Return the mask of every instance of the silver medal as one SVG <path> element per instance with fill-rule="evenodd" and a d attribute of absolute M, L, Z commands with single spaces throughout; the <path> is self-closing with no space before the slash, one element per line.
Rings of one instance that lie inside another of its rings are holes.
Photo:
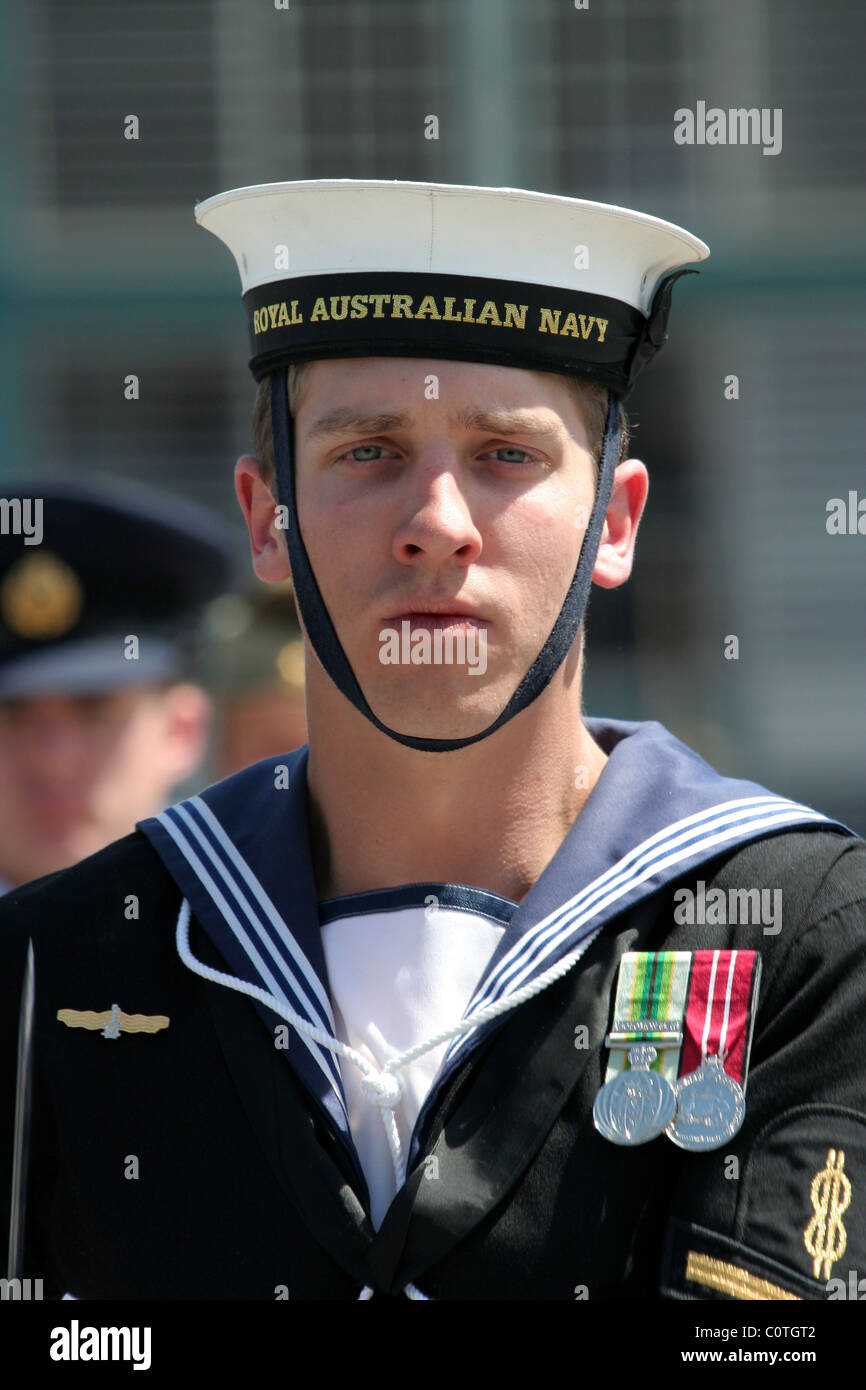
<path fill-rule="evenodd" d="M 677 1106 L 675 1089 L 665 1078 L 649 1069 L 657 1054 L 656 1048 L 648 1045 L 630 1047 L 628 1054 L 631 1069 L 620 1073 L 600 1089 L 593 1107 L 593 1117 L 596 1129 L 610 1142 L 620 1145 L 638 1145 L 648 1142 L 663 1133 L 674 1118 Z"/>
<path fill-rule="evenodd" d="M 676 1118 L 666 1128 L 667 1136 L 681 1148 L 696 1151 L 711 1150 L 722 1146 L 738 1132 L 744 1120 L 746 1107 L 743 1090 L 736 1081 L 725 1072 L 722 1057 L 716 1055 L 706 1057 L 699 1068 L 679 1079 L 676 1089 Z"/>

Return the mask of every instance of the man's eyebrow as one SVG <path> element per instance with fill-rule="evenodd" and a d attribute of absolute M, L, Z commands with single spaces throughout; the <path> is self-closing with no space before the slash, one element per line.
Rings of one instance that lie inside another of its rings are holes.
<path fill-rule="evenodd" d="M 517 434 L 526 435 L 549 436 L 561 432 L 554 421 L 539 414 L 531 408 L 502 409 L 476 410 L 468 409 L 457 412 L 451 416 L 453 422 L 468 430 L 489 434 L 504 435 Z"/>
<path fill-rule="evenodd" d="M 353 406 L 334 408 L 318 418 L 306 433 L 306 438 L 311 439 L 318 436 L 354 433 L 366 435 L 381 434 L 397 428 L 411 428 L 412 416 L 404 412 L 400 413 L 366 410 Z"/>
<path fill-rule="evenodd" d="M 353 406 L 335 408 L 319 417 L 307 431 L 306 438 L 351 433 L 366 435 L 382 434 L 395 429 L 413 427 L 413 417 L 408 413 L 363 410 Z M 529 409 L 476 410 L 468 408 L 451 414 L 449 421 L 466 429 L 482 433 L 501 435 L 513 434 L 547 436 L 558 433 L 557 425 Z"/>

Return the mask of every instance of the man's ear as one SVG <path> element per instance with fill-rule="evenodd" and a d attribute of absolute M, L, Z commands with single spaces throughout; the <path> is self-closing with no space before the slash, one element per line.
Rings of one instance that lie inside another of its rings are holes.
<path fill-rule="evenodd" d="M 628 580 L 632 568 L 637 532 L 647 498 L 649 484 L 648 473 L 644 464 L 636 459 L 629 459 L 619 465 L 615 471 L 612 491 L 592 579 L 601 588 L 616 588 Z"/>
<path fill-rule="evenodd" d="M 254 456 L 246 455 L 237 460 L 234 477 L 236 494 L 249 533 L 254 571 L 260 580 L 270 583 L 277 583 L 291 577 L 285 539 L 285 527 L 277 524 L 282 518 L 281 511 L 268 484 L 262 479 L 260 463 Z"/>

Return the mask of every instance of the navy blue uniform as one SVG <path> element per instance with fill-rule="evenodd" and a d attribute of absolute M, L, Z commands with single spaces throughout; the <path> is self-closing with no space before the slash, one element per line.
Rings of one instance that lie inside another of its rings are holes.
<path fill-rule="evenodd" d="M 431 1299 L 593 1299 L 827 1298 L 866 1264 L 866 845 L 842 827 L 750 785 L 722 779 L 660 727 L 588 722 L 610 761 L 559 851 L 514 915 L 467 1012 L 583 946 L 583 954 L 561 979 L 453 1045 L 414 1128 L 405 1182 L 376 1232 L 341 1098 L 340 1071 L 332 1052 L 320 1057 L 293 1032 L 288 1050 L 273 1045 L 279 1012 L 195 973 L 179 957 L 176 930 L 182 902 L 190 903 L 189 949 L 196 960 L 228 976 L 260 984 L 254 962 L 267 945 L 267 903 L 277 911 L 281 998 L 317 1019 L 327 989 L 306 826 L 305 751 L 286 757 L 290 786 L 277 793 L 272 761 L 245 770 L 71 869 L 13 891 L 0 904 L 2 1114 L 12 1114 L 18 994 L 28 935 L 33 939 L 36 967 L 33 1127 L 25 1275 L 45 1280 L 45 1292 L 95 1298 L 291 1299 L 401 1296 L 409 1284 Z M 742 1130 L 720 1149 L 699 1155 L 678 1149 L 663 1136 L 639 1147 L 612 1146 L 593 1127 L 592 1106 L 604 1078 L 619 960 L 625 951 L 759 950 L 763 967 Z M 677 924 L 677 893 L 709 886 L 782 889 L 780 930 L 757 923 Z M 57 1021 L 58 1009 L 105 1010 L 116 1002 L 125 1012 L 170 1018 L 162 1031 L 110 1038 Z M 10 1143 L 3 1140 L 2 1195 L 6 1202 Z"/>

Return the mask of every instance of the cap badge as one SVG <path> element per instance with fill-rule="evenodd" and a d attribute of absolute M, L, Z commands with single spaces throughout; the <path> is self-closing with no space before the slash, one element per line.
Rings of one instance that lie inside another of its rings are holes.
<path fill-rule="evenodd" d="M 34 640 L 49 640 L 64 636 L 77 622 L 83 608 L 83 592 L 81 584 L 70 566 L 54 555 L 43 551 L 38 554 L 25 555 L 10 567 L 0 587 L 0 613 L 7 627 L 19 637 Z"/>

